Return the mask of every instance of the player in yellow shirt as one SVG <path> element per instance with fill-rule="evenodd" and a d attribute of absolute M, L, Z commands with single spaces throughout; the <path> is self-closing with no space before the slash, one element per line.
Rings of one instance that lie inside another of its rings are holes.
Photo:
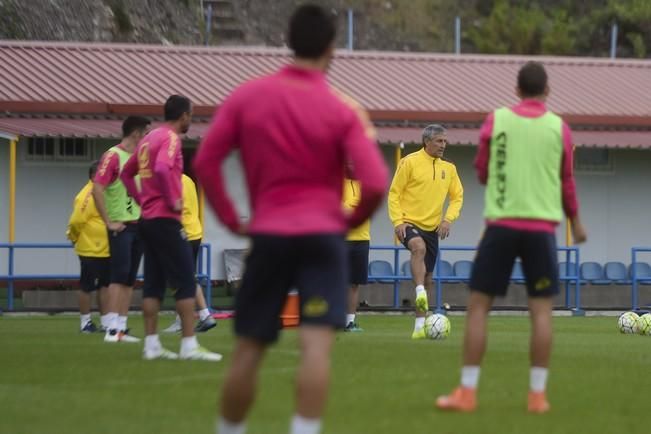
<path fill-rule="evenodd" d="M 424 322 L 429 307 L 426 291 L 432 289 L 432 274 L 436 261 L 439 239 L 445 239 L 450 233 L 451 224 L 459 217 L 463 202 L 463 188 L 454 163 L 442 159 L 447 143 L 447 135 L 444 127 L 434 124 L 425 128 L 422 135 L 423 148 L 404 157 L 399 163 L 391 185 L 388 197 L 388 211 L 397 237 L 411 253 L 410 265 L 416 292 L 416 318 L 412 339 L 425 339 Z M 447 197 L 449 201 L 445 215 L 442 210 Z"/>
<path fill-rule="evenodd" d="M 196 271 L 198 253 L 200 248 L 203 232 L 203 230 L 199 216 L 198 198 L 195 184 L 189 176 L 182 174 L 182 185 L 183 189 L 182 196 L 183 203 L 182 216 L 182 224 L 192 248 Z M 208 308 L 201 286 L 197 284 L 196 295 L 196 302 L 199 309 L 199 320 L 195 328 L 195 332 L 204 332 L 209 330 L 217 325 Z M 175 322 L 163 331 L 169 333 L 181 332 L 181 324 L 179 316 L 177 315 Z"/>
<path fill-rule="evenodd" d="M 99 162 L 95 160 L 89 168 L 89 181 L 74 198 L 73 211 L 70 217 L 66 233 L 67 237 L 74 245 L 75 251 L 79 257 L 81 269 L 80 277 L 79 306 L 81 322 L 80 329 L 84 334 L 99 331 L 91 318 L 91 293 L 99 289 L 98 302 L 101 313 L 101 325 L 104 330 L 108 325 L 105 316 L 107 289 L 110 278 L 110 260 L 107 229 L 96 208 L 92 194 L 94 178 Z"/>
<path fill-rule="evenodd" d="M 355 321 L 359 295 L 359 286 L 367 284 L 368 278 L 368 270 L 370 239 L 370 220 L 367 220 L 359 226 L 350 230 L 347 236 L 347 240 L 349 271 L 349 288 L 348 311 L 344 332 L 359 332 L 363 331 Z M 354 209 L 358 205 L 361 198 L 361 192 L 359 182 L 352 179 L 344 179 L 343 203 L 344 209 L 349 210 Z"/>

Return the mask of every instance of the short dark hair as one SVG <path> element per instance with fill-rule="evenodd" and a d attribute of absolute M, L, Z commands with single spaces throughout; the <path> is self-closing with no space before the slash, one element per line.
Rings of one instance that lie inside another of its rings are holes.
<path fill-rule="evenodd" d="M 187 97 L 179 95 L 171 95 L 166 101 L 164 107 L 164 121 L 174 121 L 178 120 L 182 117 L 184 113 L 191 113 L 191 101 Z"/>
<path fill-rule="evenodd" d="M 529 61 L 519 70 L 518 77 L 518 87 L 524 97 L 535 97 L 544 94 L 548 79 L 544 66 L 539 62 L 533 61 Z"/>
<path fill-rule="evenodd" d="M 123 138 L 129 136 L 135 131 L 139 130 L 143 130 L 149 126 L 151 122 L 148 118 L 140 116 L 129 116 L 123 121 L 122 126 L 122 130 Z"/>
<path fill-rule="evenodd" d="M 89 179 L 93 180 L 97 171 L 99 163 L 99 160 L 95 160 L 90 164 L 88 175 L 89 173 Z"/>
<path fill-rule="evenodd" d="M 291 16 L 289 24 L 288 37 L 289 46 L 293 51 L 296 57 L 308 59 L 317 59 L 323 56 L 335 39 L 336 33 L 336 28 L 334 16 L 319 6 L 312 4 L 306 4 L 298 7 Z"/>

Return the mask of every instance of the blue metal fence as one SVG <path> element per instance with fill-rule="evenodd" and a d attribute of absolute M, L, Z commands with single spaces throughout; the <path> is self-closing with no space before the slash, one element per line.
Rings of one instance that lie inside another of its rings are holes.
<path fill-rule="evenodd" d="M 0 275 L 0 281 L 7 281 L 7 308 L 10 312 L 14 310 L 14 282 L 20 280 L 79 280 L 79 274 L 15 274 L 16 250 L 27 249 L 73 249 L 72 245 L 68 243 L 0 243 L 0 249 L 6 249 L 8 252 L 8 270 L 6 275 Z M 199 282 L 205 289 L 205 294 L 208 307 L 212 307 L 211 268 L 211 244 L 202 242 L 197 259 L 199 272 L 196 275 Z M 137 278 L 142 279 L 141 274 Z"/>
<path fill-rule="evenodd" d="M 565 276 L 559 278 L 565 289 L 565 307 L 572 310 L 575 315 L 582 315 L 580 282 L 579 267 L 580 262 L 579 257 L 579 249 L 576 247 L 558 247 L 557 250 L 565 254 L 566 271 Z M 393 308 L 399 308 L 399 286 L 401 281 L 412 280 L 412 276 L 401 275 L 399 271 L 400 251 L 408 251 L 403 245 L 379 245 L 377 246 L 370 246 L 370 250 L 383 251 L 393 251 L 393 266 L 394 274 L 390 275 L 377 275 L 369 276 L 369 281 L 389 281 L 393 282 Z M 472 252 L 476 251 L 476 247 L 462 246 L 440 246 L 434 273 L 432 278 L 435 284 L 436 294 L 436 300 L 434 308 L 435 312 L 443 312 L 442 301 L 443 282 L 451 280 L 449 276 L 440 276 L 440 261 L 445 260 L 444 256 L 445 252 L 459 252 L 468 251 Z M 469 277 L 460 277 L 456 276 L 452 279 L 459 282 L 469 282 Z M 571 289 L 573 289 L 574 295 L 574 303 L 571 305 Z"/>
<path fill-rule="evenodd" d="M 74 247 L 68 243 L 0 243 L 0 249 L 6 249 L 8 253 L 7 274 L 0 274 L 0 281 L 7 281 L 7 310 L 14 311 L 14 282 L 21 280 L 75 280 L 79 279 L 79 274 L 16 274 L 16 250 L 29 249 L 70 249 Z M 579 315 L 583 314 L 581 303 L 581 281 L 579 269 L 580 265 L 579 249 L 575 247 L 558 247 L 558 253 L 562 252 L 565 256 L 565 273 L 560 278 L 565 290 L 565 307 L 572 310 L 574 314 Z M 399 286 L 401 281 L 411 280 L 411 276 L 400 275 L 400 251 L 407 251 L 403 246 L 387 245 L 370 246 L 371 251 L 393 251 L 393 265 L 394 275 L 369 276 L 370 281 L 390 280 L 393 284 L 393 307 L 399 307 Z M 198 268 L 197 279 L 204 288 L 208 306 L 212 307 L 211 267 L 212 261 L 211 244 L 202 242 L 198 257 Z M 639 308 L 639 284 L 651 284 L 651 275 L 645 274 L 641 275 L 636 266 L 640 253 L 651 253 L 651 247 L 632 247 L 631 252 L 631 303 L 633 311 Z M 440 276 L 440 264 L 446 252 L 476 251 L 476 247 L 460 246 L 441 246 L 437 258 L 437 262 L 433 279 L 436 291 L 435 311 L 442 311 L 442 302 L 443 282 L 451 280 L 450 276 Z M 456 276 L 453 280 L 461 282 L 466 282 L 470 279 Z"/>

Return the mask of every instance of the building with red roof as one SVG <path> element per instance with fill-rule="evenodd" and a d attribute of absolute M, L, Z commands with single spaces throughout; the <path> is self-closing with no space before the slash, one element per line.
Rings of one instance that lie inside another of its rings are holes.
<path fill-rule="evenodd" d="M 186 155 L 189 160 L 214 111 L 234 88 L 244 81 L 269 73 L 291 60 L 287 50 L 266 48 L 229 48 L 0 41 L 0 55 L 5 66 L 0 69 L 0 166 L 7 175 L 0 178 L 0 202 L 9 223 L 0 226 L 0 240 L 27 242 L 65 241 L 65 226 L 73 197 L 84 183 L 88 164 L 119 139 L 121 119 L 130 114 L 148 115 L 160 121 L 163 103 L 169 94 L 182 93 L 193 101 L 196 120 L 187 136 Z M 548 106 L 567 120 L 573 128 L 576 153 L 577 180 L 583 218 L 590 233 L 590 242 L 581 250 L 583 260 L 630 262 L 630 246 L 651 243 L 647 221 L 651 205 L 646 199 L 650 179 L 651 145 L 651 61 L 558 57 L 536 57 L 547 67 L 551 89 Z M 370 113 L 389 164 L 394 166 L 400 143 L 404 144 L 403 153 L 416 150 L 424 125 L 437 122 L 447 125 L 451 145 L 445 154 L 456 163 L 465 188 L 465 207 L 446 244 L 475 245 L 482 230 L 483 191 L 477 182 L 471 165 L 481 120 L 494 108 L 516 103 L 515 86 L 517 69 L 532 57 L 339 51 L 329 74 L 331 84 L 359 101 Z M 212 244 L 215 278 L 223 278 L 222 249 L 243 247 L 246 241 L 232 237 L 209 215 L 204 239 Z M 372 234 L 374 244 L 392 244 L 393 234 L 384 208 L 373 219 Z M 245 188 L 240 176 L 236 156 L 228 162 L 233 192 L 241 198 L 241 214 L 245 219 L 248 213 Z M 62 259 L 51 263 L 52 269 L 76 270 L 76 259 Z M 564 229 L 559 227 L 560 240 L 564 239 Z"/>

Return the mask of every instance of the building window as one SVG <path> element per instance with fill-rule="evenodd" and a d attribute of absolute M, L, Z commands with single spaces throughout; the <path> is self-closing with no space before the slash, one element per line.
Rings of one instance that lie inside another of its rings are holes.
<path fill-rule="evenodd" d="M 614 165 L 613 156 L 609 149 L 599 148 L 576 148 L 574 154 L 574 162 L 575 170 L 579 172 L 596 173 L 614 173 Z"/>
<path fill-rule="evenodd" d="M 34 137 L 28 139 L 27 151 L 25 157 L 27 161 L 48 161 L 53 162 L 90 161 L 92 158 L 93 143 L 87 139 L 81 138 L 50 138 Z"/>

